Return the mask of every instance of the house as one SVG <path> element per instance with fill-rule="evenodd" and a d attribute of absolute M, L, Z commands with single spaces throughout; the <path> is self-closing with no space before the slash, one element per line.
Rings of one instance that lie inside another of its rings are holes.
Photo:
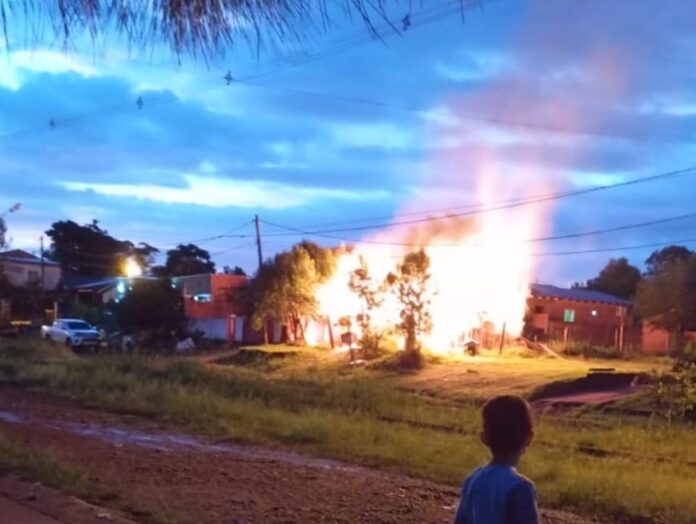
<path fill-rule="evenodd" d="M 640 328 L 635 326 L 633 306 L 630 301 L 600 292 L 581 288 L 571 289 L 542 284 L 532 284 L 527 302 L 525 333 L 527 337 L 540 340 L 557 340 L 583 342 L 589 345 L 622 348 L 639 347 L 641 340 Z"/>
<path fill-rule="evenodd" d="M 173 284 L 181 290 L 184 298 L 184 312 L 191 329 L 201 331 L 207 338 L 239 343 L 243 342 L 258 343 L 263 342 L 263 334 L 252 329 L 248 320 L 249 314 L 244 303 L 234 296 L 234 290 L 242 288 L 248 283 L 248 276 L 226 274 L 200 274 L 176 277 L 172 279 Z M 269 326 L 269 339 L 275 343 L 281 340 L 280 326 Z"/>
<path fill-rule="evenodd" d="M 18 287 L 24 287 L 28 285 L 37 284 L 45 291 L 53 291 L 57 288 L 62 276 L 60 265 L 56 262 L 40 258 L 32 254 L 25 251 L 16 249 L 0 253 L 0 269 L 4 274 L 12 285 Z"/>

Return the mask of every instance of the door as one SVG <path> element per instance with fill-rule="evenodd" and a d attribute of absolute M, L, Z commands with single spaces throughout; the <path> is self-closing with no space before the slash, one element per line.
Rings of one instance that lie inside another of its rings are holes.
<path fill-rule="evenodd" d="M 233 342 L 240 343 L 244 342 L 244 338 L 245 316 L 235 316 L 234 318 L 233 337 Z"/>

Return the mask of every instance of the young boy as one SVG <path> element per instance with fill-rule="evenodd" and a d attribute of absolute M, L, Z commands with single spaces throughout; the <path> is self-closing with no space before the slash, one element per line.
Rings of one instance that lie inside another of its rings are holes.
<path fill-rule="evenodd" d="M 461 499 L 455 518 L 455 524 L 538 524 L 539 520 L 538 515 L 535 489 L 532 482 L 517 472 L 515 468 L 520 458 L 534 437 L 532 419 L 529 406 L 525 400 L 516 396 L 499 396 L 488 401 L 482 410 L 483 422 L 482 442 L 491 450 L 492 459 L 489 464 L 472 472 L 463 484 Z"/>

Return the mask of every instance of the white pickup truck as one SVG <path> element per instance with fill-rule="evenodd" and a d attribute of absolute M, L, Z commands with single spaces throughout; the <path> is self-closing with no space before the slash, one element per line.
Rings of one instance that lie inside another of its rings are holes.
<path fill-rule="evenodd" d="M 96 348 L 100 343 L 100 336 L 98 330 L 83 320 L 61 318 L 54 321 L 53 325 L 47 326 L 42 326 L 41 331 L 42 337 L 47 340 L 62 343 L 70 347 L 89 347 Z"/>

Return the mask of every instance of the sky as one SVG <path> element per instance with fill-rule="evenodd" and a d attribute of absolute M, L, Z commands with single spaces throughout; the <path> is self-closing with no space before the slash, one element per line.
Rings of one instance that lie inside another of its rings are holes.
<path fill-rule="evenodd" d="M 219 267 L 240 265 L 251 273 L 257 265 L 252 218 L 260 216 L 265 257 L 305 237 L 292 230 L 319 231 L 388 224 L 410 213 L 477 204 L 477 186 L 492 179 L 501 200 L 577 191 L 696 166 L 696 5 L 684 1 L 612 0 L 499 0 L 433 19 L 423 15 L 437 2 L 413 9 L 409 30 L 371 41 L 359 20 L 337 17 L 330 29 L 307 40 L 259 49 L 241 43 L 208 63 L 174 55 L 168 50 L 134 51 L 114 35 L 96 46 L 82 40 L 69 50 L 44 42 L 0 48 L 0 70 L 0 210 L 21 201 L 22 209 L 6 218 L 13 247 L 37 250 L 41 234 L 56 220 L 98 221 L 116 238 L 149 243 L 163 250 L 193 240 L 212 253 Z M 696 199 L 696 172 L 562 199 L 503 212 L 538 214 L 539 229 L 535 238 L 615 228 L 692 213 Z M 696 217 L 538 244 L 535 280 L 563 285 L 593 277 L 610 257 L 625 256 L 640 266 L 654 248 L 616 249 L 696 238 Z M 364 238 L 380 232 L 378 227 L 308 237 L 327 245 Z M 390 15 L 397 21 L 406 13 L 407 2 L 395 3 Z M 568 251 L 606 250 L 598 253 L 559 255 Z M 348 37 L 353 45 L 336 46 Z"/>

